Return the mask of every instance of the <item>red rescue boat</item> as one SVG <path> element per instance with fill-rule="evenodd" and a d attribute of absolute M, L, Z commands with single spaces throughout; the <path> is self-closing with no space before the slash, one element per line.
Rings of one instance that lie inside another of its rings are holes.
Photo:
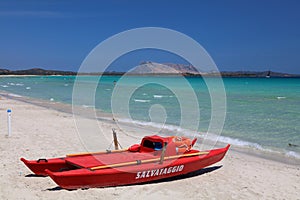
<path fill-rule="evenodd" d="M 30 170 L 37 175 L 50 176 L 61 188 L 70 189 L 114 186 L 127 185 L 153 181 L 173 177 L 190 173 L 211 165 L 219 161 L 224 157 L 230 146 L 229 144 L 224 148 L 202 151 L 192 149 L 192 148 L 197 139 L 191 140 L 185 137 L 162 137 L 156 135 L 144 137 L 141 143 L 132 146 L 124 150 L 119 150 L 89 153 L 70 154 L 65 157 L 48 159 L 42 159 L 31 161 L 21 158 L 21 159 Z"/>

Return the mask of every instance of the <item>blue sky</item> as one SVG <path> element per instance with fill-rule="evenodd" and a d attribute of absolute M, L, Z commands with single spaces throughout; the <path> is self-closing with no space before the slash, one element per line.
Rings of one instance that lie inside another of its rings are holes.
<path fill-rule="evenodd" d="M 300 1 L 255 0 L 217 1 L 213 0 L 177 1 L 156 0 L 146 1 L 140 0 L 84 1 L 54 0 L 48 1 L 36 0 L 18 1 L 0 0 L 0 68 L 15 69 L 24 69 L 38 67 L 49 69 L 69 70 L 76 71 L 85 57 L 97 44 L 115 34 L 129 29 L 141 27 L 161 27 L 173 29 L 181 32 L 191 37 L 200 43 L 212 57 L 221 71 L 235 71 L 240 70 L 259 71 L 268 70 L 300 74 Z M 150 60 L 158 62 L 181 62 L 176 56 L 157 52 L 150 56 L 148 51 L 137 53 L 136 58 L 132 55 L 114 63 L 123 67 L 133 66 L 144 60 Z"/>

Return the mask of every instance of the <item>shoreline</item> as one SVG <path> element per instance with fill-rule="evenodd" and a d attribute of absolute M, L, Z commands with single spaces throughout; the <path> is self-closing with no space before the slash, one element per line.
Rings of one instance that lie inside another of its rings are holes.
<path fill-rule="evenodd" d="M 294 156 L 288 156 L 287 153 L 289 152 L 282 152 L 264 148 L 260 149 L 249 146 L 242 146 L 231 144 L 231 149 L 236 152 L 249 155 L 254 156 L 261 158 L 291 165 L 300 165 L 300 159 Z M 8 98 L 14 100 L 41 107 L 47 109 L 49 109 L 60 112 L 73 115 L 72 109 L 72 105 L 66 104 L 67 103 L 56 102 L 28 97 L 21 96 L 6 92 L 7 91 L 0 90 L 0 97 Z M 112 114 L 96 109 L 96 116 L 97 120 L 107 123 L 111 125 L 116 125 L 116 123 L 114 122 Z M 96 119 L 89 116 L 94 113 L 94 108 L 85 108 L 81 106 L 76 106 L 76 111 L 80 113 L 80 117 L 91 119 Z M 143 130 L 149 130 L 149 134 L 155 134 L 155 128 L 148 125 L 137 125 Z M 128 122 L 117 121 L 129 129 L 133 126 Z M 215 147 L 221 147 L 228 144 L 222 141 L 217 141 Z M 162 134 L 167 134 L 171 130 L 166 129 L 162 130 Z M 220 135 L 224 137 L 234 140 L 236 139 Z M 199 148 L 199 144 L 197 142 L 195 147 Z M 176 134 L 180 132 L 177 131 L 172 131 Z M 296 153 L 298 156 L 298 152 L 293 152 Z"/>

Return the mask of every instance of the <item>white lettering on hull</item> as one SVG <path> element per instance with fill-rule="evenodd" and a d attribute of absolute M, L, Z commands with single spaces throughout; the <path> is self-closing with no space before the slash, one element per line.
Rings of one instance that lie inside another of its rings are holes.
<path fill-rule="evenodd" d="M 176 165 L 178 166 L 173 166 L 159 169 L 155 169 L 146 171 L 141 171 L 137 172 L 136 177 L 135 179 L 146 178 L 168 174 L 179 172 L 180 172 L 184 169 L 184 165 Z"/>

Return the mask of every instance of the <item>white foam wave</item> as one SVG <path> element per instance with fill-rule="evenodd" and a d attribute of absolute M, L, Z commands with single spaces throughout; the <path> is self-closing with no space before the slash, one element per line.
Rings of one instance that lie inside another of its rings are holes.
<path fill-rule="evenodd" d="M 94 108 L 96 106 L 92 105 L 82 105 L 82 107 L 87 108 Z"/>
<path fill-rule="evenodd" d="M 286 99 L 286 97 L 282 96 L 278 96 L 277 98 L 278 100 L 282 99 Z"/>
<path fill-rule="evenodd" d="M 249 147 L 254 148 L 260 150 L 264 150 L 264 148 L 260 145 L 259 144 L 246 141 L 241 140 L 236 138 L 234 138 L 223 136 L 219 136 L 219 138 L 218 138 L 220 142 L 226 143 L 236 146 L 245 147 Z"/>
<path fill-rule="evenodd" d="M 150 100 L 146 100 L 138 99 L 134 99 L 135 102 L 139 102 L 143 103 L 150 102 Z"/>
<path fill-rule="evenodd" d="M 32 87 L 27 87 L 24 89 L 30 90 L 31 88 Z"/>
<path fill-rule="evenodd" d="M 175 96 L 172 95 L 168 95 L 170 96 L 166 95 L 153 95 L 153 98 L 163 98 L 167 97 L 171 98 Z"/>
<path fill-rule="evenodd" d="M 259 150 L 260 151 L 273 154 L 279 155 L 283 155 L 287 157 L 296 159 L 300 159 L 300 154 L 293 151 L 288 151 L 287 153 L 284 149 L 282 153 L 282 151 L 266 148 L 256 143 L 249 142 L 234 138 L 223 136 L 219 136 L 219 141 L 225 143 L 232 144 L 230 145 L 241 147 L 246 147 Z"/>
<path fill-rule="evenodd" d="M 14 93 L 11 93 L 7 94 L 8 96 L 15 97 L 23 97 L 21 95 L 13 94 Z"/>
<path fill-rule="evenodd" d="M 145 126 L 149 126 L 155 128 L 163 129 L 165 130 L 169 130 L 171 132 L 180 132 L 186 134 L 191 134 L 192 132 L 192 131 L 185 129 L 182 128 L 178 126 L 174 125 L 164 124 L 152 122 L 141 121 L 129 119 L 121 118 L 117 121 L 128 123 L 132 123 L 138 125 Z"/>
<path fill-rule="evenodd" d="M 1 85 L 1 87 L 6 88 L 10 86 L 5 85 Z"/>
<path fill-rule="evenodd" d="M 24 86 L 24 84 L 20 83 L 18 83 L 14 85 L 18 86 Z"/>
<path fill-rule="evenodd" d="M 300 154 L 297 153 L 293 151 L 289 151 L 285 154 L 288 158 L 289 157 L 300 159 Z"/>

